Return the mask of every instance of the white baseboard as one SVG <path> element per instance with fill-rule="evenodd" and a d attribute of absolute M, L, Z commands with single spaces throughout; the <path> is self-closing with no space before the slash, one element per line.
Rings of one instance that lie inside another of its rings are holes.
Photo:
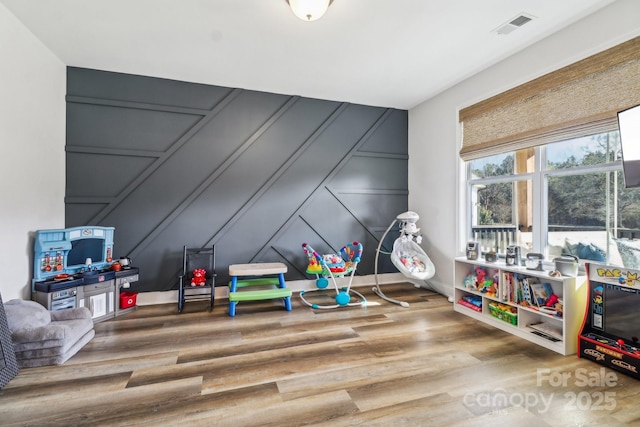
<path fill-rule="evenodd" d="M 428 283 L 426 287 L 427 288 L 442 295 L 446 296 L 450 298 L 453 296 L 453 286 L 449 284 L 436 280 L 431 279 L 426 282 Z"/>
<path fill-rule="evenodd" d="M 138 294 L 136 303 L 140 306 L 146 305 L 165 304 L 177 304 L 178 296 L 177 290 L 170 291 L 142 292 Z M 386 274 L 378 274 L 378 281 L 380 285 L 393 283 L 406 282 L 412 283 L 417 287 L 432 288 L 424 282 L 406 278 L 402 273 L 388 273 Z M 315 288 L 315 280 L 298 280 L 296 281 L 287 281 L 287 285 L 294 293 L 303 290 Z M 354 276 L 352 284 L 353 287 L 366 287 L 375 285 L 375 275 L 366 275 L 364 276 Z M 224 299 L 228 299 L 228 287 L 226 283 L 221 283 L 216 285 L 215 296 L 216 299 L 220 298 Z M 347 278 L 339 279 L 338 284 L 347 284 Z"/>

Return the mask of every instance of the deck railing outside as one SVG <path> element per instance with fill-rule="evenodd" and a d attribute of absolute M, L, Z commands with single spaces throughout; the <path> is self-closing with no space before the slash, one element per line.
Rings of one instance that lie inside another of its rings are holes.
<path fill-rule="evenodd" d="M 500 254 L 505 254 L 507 246 L 512 245 L 518 245 L 526 249 L 530 244 L 531 232 L 518 232 L 516 225 L 483 225 L 472 227 L 472 240 L 476 241 L 480 243 L 481 251 L 483 253 L 493 250 Z M 565 234 L 567 238 L 575 238 L 589 242 L 601 244 L 603 249 L 608 251 L 611 240 L 606 239 L 606 231 L 605 227 L 597 226 L 567 226 L 551 225 L 547 228 L 550 234 L 554 234 L 558 237 L 550 240 L 554 240 L 554 244 L 564 244 L 560 241 L 556 242 L 558 238 L 563 241 Z M 615 238 L 630 240 L 640 239 L 640 229 L 618 228 L 615 231 Z M 593 236 L 592 240 L 589 236 Z"/>
<path fill-rule="evenodd" d="M 492 250 L 502 254 L 506 253 L 507 246 L 517 244 L 516 235 L 516 226 L 506 225 L 503 226 L 488 225 L 484 226 L 478 226 L 472 227 L 472 239 L 480 243 L 481 252 L 487 252 Z"/>

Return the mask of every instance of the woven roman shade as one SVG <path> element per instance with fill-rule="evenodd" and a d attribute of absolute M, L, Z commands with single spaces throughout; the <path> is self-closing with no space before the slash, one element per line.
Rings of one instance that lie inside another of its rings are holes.
<path fill-rule="evenodd" d="M 464 161 L 548 143 L 617 129 L 617 112 L 640 103 L 640 36 L 626 42 L 528 82 L 461 110 L 458 115 L 462 126 L 463 141 L 460 156 Z"/>

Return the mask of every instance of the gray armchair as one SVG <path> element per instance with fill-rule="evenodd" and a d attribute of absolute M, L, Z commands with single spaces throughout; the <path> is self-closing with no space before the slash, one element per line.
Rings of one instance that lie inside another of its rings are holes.
<path fill-rule="evenodd" d="M 63 364 L 93 338 L 95 334 L 90 311 L 86 308 L 74 308 L 57 311 L 49 311 L 41 305 L 32 301 L 14 299 L 4 303 L 5 311 L 18 365 L 21 368 Z"/>

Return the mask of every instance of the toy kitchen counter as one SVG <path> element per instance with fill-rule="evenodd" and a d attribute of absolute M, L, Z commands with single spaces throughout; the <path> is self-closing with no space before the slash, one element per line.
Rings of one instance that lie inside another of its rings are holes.
<path fill-rule="evenodd" d="M 78 307 L 88 307 L 95 322 L 102 321 L 126 313 L 135 309 L 135 305 L 122 308 L 121 294 L 131 295 L 128 291 L 130 284 L 139 281 L 139 270 L 136 266 L 118 271 L 93 271 L 89 274 L 83 273 L 34 283 L 34 290 L 32 294 L 32 299 L 52 311 Z"/>
<path fill-rule="evenodd" d="M 77 307 L 87 307 L 91 311 L 94 322 L 106 320 L 135 309 L 135 295 L 127 292 L 130 284 L 139 280 L 139 269 L 131 266 L 123 267 L 112 259 L 114 227 L 89 226 L 55 230 L 37 230 L 34 246 L 34 265 L 32 287 L 32 299 L 53 311 Z M 123 305 L 121 295 L 127 294 L 127 303 Z"/>

